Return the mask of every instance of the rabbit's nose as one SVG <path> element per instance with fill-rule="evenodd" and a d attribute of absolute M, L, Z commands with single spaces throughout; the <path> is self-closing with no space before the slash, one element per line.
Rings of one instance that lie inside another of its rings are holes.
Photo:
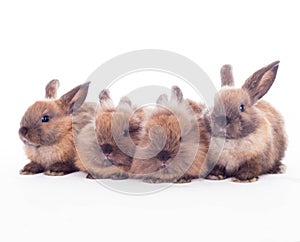
<path fill-rule="evenodd" d="M 111 153 L 112 153 L 113 149 L 111 145 L 109 144 L 105 144 L 101 145 L 101 148 L 104 154 L 107 155 Z"/>
<path fill-rule="evenodd" d="M 221 127 L 225 127 L 229 122 L 229 118 L 227 116 L 223 115 L 219 116 L 216 116 L 215 119 L 216 124 L 217 124 Z"/>
<path fill-rule="evenodd" d="M 23 136 L 25 136 L 28 132 L 28 128 L 26 127 L 21 127 L 19 130 L 19 134 Z"/>
<path fill-rule="evenodd" d="M 158 153 L 156 157 L 160 160 L 162 161 L 166 161 L 171 158 L 170 153 L 168 151 L 164 150 L 162 150 L 162 151 Z"/>

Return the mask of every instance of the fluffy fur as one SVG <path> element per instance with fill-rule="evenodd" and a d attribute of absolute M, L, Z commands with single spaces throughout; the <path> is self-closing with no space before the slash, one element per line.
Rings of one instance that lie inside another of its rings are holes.
<path fill-rule="evenodd" d="M 54 100 L 38 101 L 28 108 L 21 121 L 21 126 L 19 130 L 19 135 L 24 144 L 25 152 L 28 158 L 31 162 L 24 167 L 19 173 L 26 175 L 29 174 L 34 174 L 43 172 L 48 175 L 64 175 L 82 169 L 82 165 L 77 155 L 74 143 L 74 137 L 83 126 L 91 120 L 94 108 L 92 104 L 86 104 L 82 105 L 86 97 L 88 91 L 89 83 L 77 86 L 57 100 L 55 100 L 57 89 L 59 85 L 58 80 L 53 80 L 46 86 L 46 97 Z"/>
<path fill-rule="evenodd" d="M 260 175 L 270 173 L 282 173 L 284 170 L 284 166 L 281 162 L 287 146 L 284 122 L 280 114 L 268 103 L 264 101 L 259 101 L 267 92 L 274 82 L 278 68 L 279 62 L 274 62 L 256 72 L 250 77 L 246 81 L 242 88 L 233 88 L 234 84 L 230 66 L 227 65 L 221 69 L 222 88 L 217 95 L 215 99 L 215 104 L 211 116 L 211 127 L 210 129 L 212 137 L 211 146 L 208 157 L 208 161 L 212 170 L 207 178 L 212 179 L 224 179 L 231 176 L 235 182 L 249 182 L 256 181 Z M 207 119 L 205 123 L 210 123 Z"/>
<path fill-rule="evenodd" d="M 192 179 L 197 178 L 204 175 L 207 170 L 205 164 L 205 159 L 209 144 L 209 138 L 202 119 L 200 117 L 202 106 L 190 101 L 183 100 L 183 96 L 181 91 L 178 87 L 173 86 L 170 101 L 164 94 L 158 98 L 157 105 L 150 117 L 145 121 L 144 131 L 134 158 L 130 172 L 133 178 L 140 178 L 147 182 L 155 183 L 160 182 L 188 182 Z"/>
<path fill-rule="evenodd" d="M 103 90 L 99 96 L 99 106 L 94 123 L 91 123 L 85 127 L 79 135 L 77 141 L 78 150 L 87 172 L 89 173 L 88 178 L 102 178 L 121 179 L 128 178 L 127 172 L 129 171 L 135 151 L 136 145 L 139 139 L 139 134 L 141 130 L 141 125 L 143 117 L 143 110 L 136 110 L 132 105 L 130 100 L 126 97 L 122 98 L 118 106 L 115 107 L 109 94 L 108 90 Z"/>

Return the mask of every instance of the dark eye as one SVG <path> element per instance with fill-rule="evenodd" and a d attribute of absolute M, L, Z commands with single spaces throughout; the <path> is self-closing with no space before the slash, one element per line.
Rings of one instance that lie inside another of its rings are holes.
<path fill-rule="evenodd" d="M 41 119 L 42 122 L 49 122 L 50 121 L 50 117 L 48 115 L 44 115 Z"/>
<path fill-rule="evenodd" d="M 123 135 L 124 137 L 128 137 L 129 133 L 129 130 L 127 129 L 123 131 Z"/>
<path fill-rule="evenodd" d="M 241 104 L 239 108 L 241 112 L 244 112 L 245 111 L 245 107 L 242 103 L 242 106 Z"/>
<path fill-rule="evenodd" d="M 183 140 L 183 139 L 180 135 L 179 142 L 182 142 Z"/>

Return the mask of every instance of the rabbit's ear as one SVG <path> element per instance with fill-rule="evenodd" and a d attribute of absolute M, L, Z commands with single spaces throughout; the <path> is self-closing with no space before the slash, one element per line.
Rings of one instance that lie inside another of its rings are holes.
<path fill-rule="evenodd" d="M 99 96 L 99 100 L 100 106 L 103 110 L 114 109 L 114 104 L 110 96 L 110 93 L 108 89 L 104 89 L 100 92 Z"/>
<path fill-rule="evenodd" d="M 225 65 L 223 65 L 220 71 L 221 79 L 221 84 L 222 88 L 224 86 L 234 86 L 234 80 L 232 72 L 232 66 L 227 64 Z"/>
<path fill-rule="evenodd" d="M 245 83 L 242 87 L 244 89 L 248 92 L 251 98 L 252 104 L 256 103 L 256 102 L 266 94 L 272 85 L 276 77 L 277 72 L 279 65 L 279 61 L 276 61 L 257 71 L 251 76 L 247 79 Z"/>
<path fill-rule="evenodd" d="M 127 105 L 130 107 L 132 107 L 132 103 L 130 99 L 127 97 L 125 96 L 121 98 L 119 103 L 118 106 Z"/>
<path fill-rule="evenodd" d="M 55 99 L 57 95 L 57 91 L 59 87 L 59 80 L 55 79 L 51 80 L 46 86 L 45 91 L 45 98 L 50 99 Z"/>
<path fill-rule="evenodd" d="M 125 96 L 121 98 L 117 107 L 117 110 L 119 110 L 123 112 L 125 112 L 132 113 L 133 111 L 132 103 L 130 99 L 127 97 Z"/>
<path fill-rule="evenodd" d="M 181 103 L 183 99 L 183 95 L 181 89 L 177 86 L 172 86 L 171 95 L 171 100 L 175 100 L 179 103 Z"/>
<path fill-rule="evenodd" d="M 62 96 L 61 96 L 59 100 L 60 100 L 63 107 L 66 111 L 66 112 L 70 114 L 77 110 L 78 110 L 85 100 L 87 95 L 90 82 L 87 82 L 74 88 L 73 89 Z"/>
<path fill-rule="evenodd" d="M 161 94 L 158 98 L 156 102 L 158 104 L 162 105 L 166 105 L 168 102 L 168 96 L 165 94 Z"/>

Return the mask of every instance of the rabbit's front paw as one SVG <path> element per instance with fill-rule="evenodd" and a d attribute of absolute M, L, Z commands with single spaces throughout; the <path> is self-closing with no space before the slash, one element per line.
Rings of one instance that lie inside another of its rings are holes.
<path fill-rule="evenodd" d="M 74 172 L 78 171 L 78 170 L 74 165 L 73 163 L 69 162 L 57 162 L 48 167 L 44 174 L 46 175 L 53 176 L 61 176 Z"/>
<path fill-rule="evenodd" d="M 175 183 L 179 184 L 190 183 L 191 182 L 193 178 L 189 176 L 183 176 L 181 177 L 177 180 L 173 183 Z"/>
<path fill-rule="evenodd" d="M 121 180 L 128 179 L 129 178 L 128 174 L 127 174 L 123 172 L 119 172 L 119 173 L 112 174 L 110 178 L 114 180 Z"/>
<path fill-rule="evenodd" d="M 282 174 L 286 172 L 286 166 L 280 162 L 275 165 L 274 166 L 268 173 L 271 174 Z"/>
<path fill-rule="evenodd" d="M 143 181 L 143 182 L 148 183 L 159 183 L 163 182 L 160 178 L 150 177 L 146 177 L 148 178 L 144 178 Z"/>
<path fill-rule="evenodd" d="M 21 171 L 20 169 L 20 174 L 23 175 L 32 175 L 40 173 L 42 173 L 44 170 L 43 165 L 42 167 L 39 163 L 35 162 L 31 162 L 24 166 L 24 167 Z"/>
<path fill-rule="evenodd" d="M 206 177 L 206 179 L 213 180 L 223 180 L 227 178 L 226 173 L 225 167 L 217 165 L 215 165 L 213 169 L 211 171 Z"/>
<path fill-rule="evenodd" d="M 222 180 L 226 179 L 226 177 L 220 174 L 218 175 L 216 175 L 211 174 L 207 176 L 206 179 L 211 180 Z"/>
<path fill-rule="evenodd" d="M 234 177 L 232 179 L 233 182 L 240 183 L 249 183 L 254 182 L 260 179 L 258 178 L 260 177 L 255 177 L 246 179 L 242 179 Z"/>
<path fill-rule="evenodd" d="M 260 178 L 258 177 L 261 173 L 261 166 L 259 162 L 255 160 L 250 160 L 252 161 L 247 161 L 238 168 L 238 169 L 233 175 L 232 181 L 234 182 L 245 183 L 254 182 L 258 180 Z"/>

